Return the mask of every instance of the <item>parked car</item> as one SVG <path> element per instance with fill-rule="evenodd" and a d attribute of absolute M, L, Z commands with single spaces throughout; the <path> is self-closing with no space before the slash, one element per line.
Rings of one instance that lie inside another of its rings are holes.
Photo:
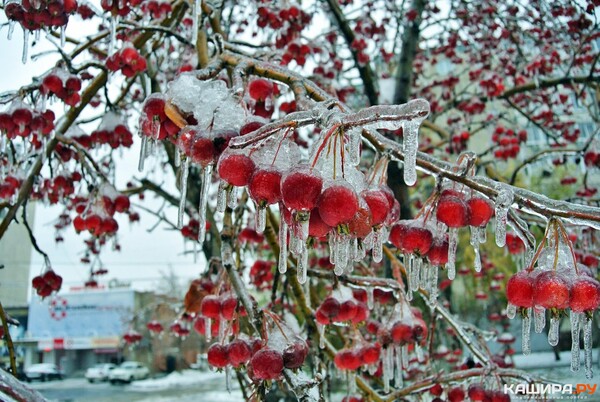
<path fill-rule="evenodd" d="M 57 365 L 49 363 L 41 363 L 39 364 L 34 364 L 25 369 L 24 373 L 26 381 L 38 380 L 43 381 L 54 379 L 62 380 L 64 378 L 64 374 L 61 369 L 58 368 Z"/>
<path fill-rule="evenodd" d="M 106 381 L 109 379 L 109 375 L 112 370 L 117 367 L 115 364 L 109 363 L 99 363 L 87 369 L 85 373 L 85 378 L 91 383 L 98 381 Z"/>
<path fill-rule="evenodd" d="M 127 361 L 110 371 L 109 376 L 109 380 L 112 385 L 118 382 L 130 382 L 135 380 L 146 379 L 149 375 L 149 369 L 138 362 L 131 361 Z"/>

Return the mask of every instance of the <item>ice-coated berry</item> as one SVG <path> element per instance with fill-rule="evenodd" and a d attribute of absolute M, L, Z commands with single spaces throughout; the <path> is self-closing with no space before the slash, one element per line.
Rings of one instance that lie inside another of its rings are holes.
<path fill-rule="evenodd" d="M 210 346 L 207 352 L 207 359 L 209 364 L 214 367 L 221 368 L 226 367 L 229 363 L 228 351 L 228 347 L 217 343 Z"/>
<path fill-rule="evenodd" d="M 514 306 L 528 308 L 533 306 L 533 277 L 528 271 L 524 270 L 513 275 L 509 280 L 506 287 L 506 293 L 508 302 Z"/>
<path fill-rule="evenodd" d="M 261 207 L 277 203 L 281 200 L 281 172 L 275 169 L 257 169 L 250 179 L 248 186 L 248 191 L 251 198 Z"/>
<path fill-rule="evenodd" d="M 283 357 L 284 367 L 291 369 L 295 369 L 300 368 L 303 364 L 307 356 L 309 351 L 308 346 L 303 340 L 292 343 L 284 349 L 283 353 Z"/>
<path fill-rule="evenodd" d="M 437 266 L 442 266 L 446 264 L 448 260 L 448 253 L 449 245 L 446 239 L 439 238 L 435 238 L 427 254 L 427 258 L 432 265 Z"/>
<path fill-rule="evenodd" d="M 463 389 L 459 387 L 454 387 L 448 391 L 448 402 L 461 402 L 465 400 L 465 393 Z"/>
<path fill-rule="evenodd" d="M 422 256 L 426 255 L 431 247 L 433 240 L 433 235 L 426 227 L 410 226 L 400 222 L 392 227 L 389 238 L 392 243 L 401 251 L 405 253 L 413 253 Z"/>
<path fill-rule="evenodd" d="M 281 183 L 282 200 L 285 206 L 292 211 L 309 211 L 314 208 L 322 190 L 323 182 L 322 178 L 315 171 L 301 170 L 297 170 L 289 173 L 284 176 Z"/>
<path fill-rule="evenodd" d="M 271 380 L 279 378 L 284 367 L 284 364 L 282 355 L 279 351 L 269 348 L 264 348 L 254 354 L 250 362 L 252 370 L 252 378 L 259 380 Z"/>
<path fill-rule="evenodd" d="M 443 196 L 439 199 L 436 211 L 436 217 L 438 221 L 442 222 L 451 228 L 458 228 L 466 226 L 469 224 L 469 208 L 462 198 L 455 196 L 447 195 L 449 196 Z"/>
<path fill-rule="evenodd" d="M 552 308 L 561 309 L 566 309 L 569 305 L 569 298 L 570 294 L 569 289 L 569 284 L 562 275 L 554 271 L 546 271 L 539 274 L 536 278 L 533 285 L 533 297 L 534 305 L 543 307 L 548 309 Z"/>
<path fill-rule="evenodd" d="M 221 312 L 221 300 L 219 296 L 213 295 L 208 295 L 203 298 L 201 305 L 201 315 L 208 318 L 219 319 Z"/>
<path fill-rule="evenodd" d="M 573 312 L 582 313 L 580 312 L 592 311 L 598 308 L 600 304 L 600 284 L 596 279 L 586 276 L 579 276 L 572 281 L 569 306 Z"/>
<path fill-rule="evenodd" d="M 339 313 L 340 309 L 340 304 L 338 300 L 333 297 L 327 297 L 323 302 L 318 308 L 316 312 L 316 317 L 317 321 L 321 324 L 328 324 L 332 322 Z"/>
<path fill-rule="evenodd" d="M 372 190 L 367 190 L 362 193 L 362 196 L 369 208 L 371 213 L 371 224 L 375 226 L 383 224 L 386 220 L 391 208 L 391 206 L 386 195 L 384 191 L 379 189 L 370 189 Z"/>
<path fill-rule="evenodd" d="M 245 340 L 241 339 L 236 339 L 230 343 L 227 347 L 227 352 L 229 361 L 232 366 L 235 367 L 248 363 L 251 357 L 252 353 L 251 347 Z"/>
<path fill-rule="evenodd" d="M 309 236 L 316 238 L 321 238 L 327 236 L 331 228 L 321 219 L 318 208 L 316 208 L 311 211 L 310 215 L 309 226 Z"/>
<path fill-rule="evenodd" d="M 358 210 L 358 199 L 355 192 L 349 187 L 345 185 L 338 185 L 336 184 L 325 189 L 319 198 L 317 204 L 321 218 L 328 226 L 335 227 L 341 223 L 346 223 L 352 219 Z"/>
<path fill-rule="evenodd" d="M 341 370 L 356 370 L 361 367 L 362 363 L 361 353 L 355 349 L 344 349 L 339 351 L 338 351 L 334 358 L 334 362 L 337 368 Z"/>
<path fill-rule="evenodd" d="M 469 210 L 469 225 L 476 227 L 482 227 L 486 225 L 494 214 L 494 208 L 491 202 L 485 198 L 474 196 L 469 199 L 467 203 Z"/>
<path fill-rule="evenodd" d="M 218 172 L 221 179 L 234 186 L 244 186 L 248 184 L 255 169 L 255 164 L 249 157 L 243 154 L 230 154 L 226 155 L 222 155 L 217 165 Z"/>

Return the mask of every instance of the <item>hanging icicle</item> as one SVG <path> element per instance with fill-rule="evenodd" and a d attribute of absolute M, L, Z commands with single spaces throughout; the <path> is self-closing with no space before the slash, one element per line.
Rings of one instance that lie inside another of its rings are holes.
<path fill-rule="evenodd" d="M 210 164 L 202 169 L 202 180 L 200 193 L 199 210 L 199 219 L 198 242 L 203 243 L 205 239 L 206 233 L 206 218 L 208 199 L 208 192 L 210 187 L 212 175 L 213 166 L 214 165 Z"/>

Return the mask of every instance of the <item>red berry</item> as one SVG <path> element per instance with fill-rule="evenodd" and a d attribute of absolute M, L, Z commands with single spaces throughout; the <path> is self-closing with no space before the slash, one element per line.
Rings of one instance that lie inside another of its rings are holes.
<path fill-rule="evenodd" d="M 128 197 L 124 195 L 120 195 L 115 198 L 114 202 L 114 206 L 116 211 L 121 213 L 125 212 L 129 209 L 130 205 L 130 201 Z"/>
<path fill-rule="evenodd" d="M 375 364 L 379 362 L 381 351 L 381 346 L 377 343 L 369 344 L 362 348 L 361 353 L 364 364 Z"/>
<path fill-rule="evenodd" d="M 359 208 L 355 215 L 352 219 L 348 224 L 348 228 L 350 233 L 356 237 L 362 239 L 366 237 L 371 233 L 372 229 L 371 214 L 369 210 L 364 208 Z"/>
<path fill-rule="evenodd" d="M 443 388 L 440 383 L 433 385 L 429 390 L 430 393 L 434 396 L 438 396 L 442 395 L 443 391 Z"/>
<path fill-rule="evenodd" d="M 310 215 L 309 226 L 309 236 L 316 238 L 321 238 L 327 236 L 331 228 L 321 219 L 318 208 L 316 208 L 311 211 Z"/>
<path fill-rule="evenodd" d="M 230 343 L 227 347 L 227 353 L 229 362 L 233 367 L 237 367 L 243 364 L 247 364 L 252 355 L 252 351 L 250 345 L 245 341 L 241 339 L 236 339 Z"/>
<path fill-rule="evenodd" d="M 575 278 L 571 286 L 571 291 L 569 305 L 572 311 L 578 313 L 595 310 L 600 304 L 600 284 L 596 279 L 586 276 L 580 276 Z"/>
<path fill-rule="evenodd" d="M 279 351 L 268 348 L 260 350 L 254 354 L 250 362 L 252 374 L 252 378 L 259 380 L 271 380 L 279 378 L 284 367 L 284 364 L 282 355 Z"/>
<path fill-rule="evenodd" d="M 251 198 L 261 207 L 277 203 L 281 200 L 281 172 L 275 169 L 257 169 L 253 174 L 248 185 L 248 191 Z"/>
<path fill-rule="evenodd" d="M 233 320 L 238 303 L 237 298 L 232 295 L 228 295 L 223 297 L 221 301 L 220 312 L 223 319 L 228 320 Z"/>
<path fill-rule="evenodd" d="M 210 318 L 216 319 L 220 318 L 221 310 L 221 301 L 219 296 L 213 295 L 208 295 L 203 298 L 201 305 L 201 315 L 205 317 Z"/>
<path fill-rule="evenodd" d="M 371 214 L 371 225 L 376 226 L 383 224 L 386 220 L 391 208 L 389 201 L 386 195 L 383 190 L 377 189 L 363 191 L 362 196 L 369 207 Z"/>
<path fill-rule="evenodd" d="M 334 316 L 334 321 L 339 322 L 344 322 L 348 321 L 353 320 L 356 315 L 358 309 L 358 305 L 351 299 L 347 300 L 340 304 L 339 314 L 335 318 Z"/>
<path fill-rule="evenodd" d="M 468 389 L 468 397 L 469 397 L 471 401 L 485 401 L 486 397 L 487 397 L 486 392 L 483 386 L 479 384 L 471 384 Z"/>
<path fill-rule="evenodd" d="M 392 338 L 395 343 L 400 344 L 404 344 L 413 342 L 413 326 L 409 322 L 403 321 L 398 321 L 392 326 L 391 333 Z"/>
<path fill-rule="evenodd" d="M 285 368 L 296 369 L 302 366 L 309 352 L 308 345 L 302 340 L 293 343 L 287 346 L 284 350 L 282 355 Z"/>
<path fill-rule="evenodd" d="M 433 235 L 426 227 L 410 226 L 404 223 L 399 222 L 392 227 L 389 238 L 392 243 L 401 251 L 405 253 L 414 253 L 421 256 L 425 256 L 431 247 L 433 240 Z"/>
<path fill-rule="evenodd" d="M 546 271 L 539 274 L 535 279 L 533 286 L 533 297 L 534 305 L 546 308 L 566 309 L 569 305 L 569 285 L 562 275 L 557 273 L 554 271 Z"/>
<path fill-rule="evenodd" d="M 211 366 L 215 367 L 220 368 L 226 367 L 229 363 L 228 349 L 226 346 L 219 344 L 213 344 L 208 348 L 207 355 L 208 362 Z"/>
<path fill-rule="evenodd" d="M 323 182 L 322 178 L 318 175 L 316 171 L 302 170 L 295 170 L 283 177 L 281 183 L 282 201 L 287 208 L 293 211 L 309 211 L 314 208 L 321 193 Z"/>
<path fill-rule="evenodd" d="M 467 205 L 461 198 L 454 196 L 443 196 L 439 199 L 436 211 L 436 216 L 437 220 L 444 223 L 451 228 L 457 228 L 467 226 L 469 223 L 469 210 Z"/>
<path fill-rule="evenodd" d="M 334 358 L 334 362 L 337 368 L 341 370 L 349 370 L 354 371 L 361 367 L 362 363 L 361 354 L 358 350 L 354 349 L 344 349 L 339 351 L 338 351 Z"/>
<path fill-rule="evenodd" d="M 339 313 L 340 309 L 340 304 L 338 300 L 333 297 L 329 297 L 323 301 L 323 302 L 318 308 L 316 313 L 318 322 L 323 325 L 331 323 L 334 319 Z"/>
<path fill-rule="evenodd" d="M 448 391 L 448 402 L 461 402 L 465 400 L 465 393 L 463 389 L 459 387 L 455 387 Z"/>
<path fill-rule="evenodd" d="M 506 289 L 507 299 L 509 303 L 515 306 L 528 308 L 533 306 L 533 276 L 527 271 L 523 270 L 513 275 L 507 283 Z"/>
<path fill-rule="evenodd" d="M 345 185 L 334 185 L 325 189 L 319 198 L 317 204 L 321 218 L 328 226 L 335 227 L 340 224 L 346 223 L 352 219 L 358 210 L 358 200 L 355 192 L 349 187 Z"/>
<path fill-rule="evenodd" d="M 220 158 L 217 167 L 220 178 L 230 184 L 236 186 L 244 186 L 248 184 L 255 169 L 255 164 L 249 157 L 243 154 L 229 154 Z"/>
<path fill-rule="evenodd" d="M 62 80 L 56 75 L 54 74 L 50 74 L 46 76 L 45 76 L 42 82 L 42 86 L 45 91 L 48 92 L 58 93 L 59 92 L 63 89 L 63 84 Z"/>
<path fill-rule="evenodd" d="M 427 258 L 432 265 L 437 266 L 442 266 L 446 264 L 448 260 L 448 251 L 449 245 L 447 239 L 435 238 L 427 254 Z"/>
<path fill-rule="evenodd" d="M 468 207 L 470 212 L 469 217 L 469 225 L 477 227 L 482 227 L 486 225 L 494 214 L 494 210 L 493 206 L 489 200 L 479 197 L 471 197 L 467 202 Z"/>
<path fill-rule="evenodd" d="M 272 82 L 264 79 L 253 79 L 248 85 L 248 93 L 252 99 L 259 101 L 264 101 L 268 98 L 273 94 L 273 86 Z"/>

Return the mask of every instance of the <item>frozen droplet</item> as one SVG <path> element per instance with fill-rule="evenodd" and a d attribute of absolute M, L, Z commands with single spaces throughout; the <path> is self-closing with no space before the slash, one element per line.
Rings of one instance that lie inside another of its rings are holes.
<path fill-rule="evenodd" d="M 24 40 L 23 44 L 22 61 L 23 64 L 26 64 L 28 58 L 29 44 L 29 39 L 30 33 L 27 29 L 23 29 L 24 34 L 23 39 Z"/>
<path fill-rule="evenodd" d="M 361 133 L 362 129 L 354 129 L 348 132 L 349 140 L 348 144 L 349 152 L 349 163 L 354 166 L 358 165 L 360 161 L 360 153 L 361 137 Z"/>
<path fill-rule="evenodd" d="M 448 260 L 445 266 L 447 270 L 448 279 L 453 280 L 456 275 L 456 269 L 455 264 L 456 258 L 456 254 L 458 242 L 458 228 L 449 228 L 449 233 Z"/>
<path fill-rule="evenodd" d="M 234 210 L 237 208 L 238 204 L 238 187 L 233 186 L 235 187 L 230 188 L 228 192 L 227 193 L 227 205 L 230 209 Z"/>
<path fill-rule="evenodd" d="M 60 29 L 60 44 L 61 48 L 64 48 L 66 41 L 66 31 L 65 26 L 61 26 Z"/>
<path fill-rule="evenodd" d="M 317 322 L 316 324 L 319 336 L 319 345 L 320 349 L 324 349 L 325 347 L 325 325 L 321 324 Z"/>
<path fill-rule="evenodd" d="M 219 320 L 218 339 L 219 341 L 223 341 L 226 335 L 225 332 L 226 329 L 229 321 L 222 319 Z"/>
<path fill-rule="evenodd" d="M 258 233 L 263 233 L 265 229 L 266 225 L 266 208 L 259 207 L 259 206 L 255 204 L 256 214 L 255 219 L 256 217 L 255 228 Z"/>
<path fill-rule="evenodd" d="M 559 338 L 559 325 L 560 321 L 559 318 L 552 316 L 550 319 L 550 325 L 548 335 L 548 341 L 551 346 L 555 346 L 558 344 Z"/>
<path fill-rule="evenodd" d="M 498 193 L 495 202 L 496 228 L 496 243 L 498 247 L 504 247 L 506 243 L 506 230 L 508 210 L 512 204 L 514 199 L 514 194 L 511 188 L 503 184 L 499 183 L 497 187 Z"/>
<path fill-rule="evenodd" d="M 299 282 L 299 283 L 303 284 L 305 283 L 307 279 L 308 259 L 308 251 L 307 247 L 303 247 L 303 249 L 298 258 L 297 274 L 297 278 Z"/>
<path fill-rule="evenodd" d="M 208 194 L 211 182 L 213 166 L 211 163 L 202 169 L 202 179 L 200 195 L 199 208 L 199 220 L 198 242 L 203 244 L 206 234 L 206 218 L 208 199 Z"/>
<path fill-rule="evenodd" d="M 531 351 L 530 335 L 531 331 L 531 322 L 532 308 L 528 308 L 523 318 L 522 325 L 522 353 L 525 355 L 529 355 Z"/>
<path fill-rule="evenodd" d="M 288 228 L 286 223 L 284 219 L 281 219 L 279 230 L 279 242 L 280 248 L 278 264 L 278 269 L 281 274 L 284 274 L 287 270 L 287 260 L 288 256 L 287 247 L 287 236 Z"/>
<path fill-rule="evenodd" d="M 541 307 L 536 307 L 533 309 L 534 317 L 534 329 L 536 333 L 541 333 L 543 330 L 545 326 L 546 321 L 545 308 Z"/>
<path fill-rule="evenodd" d="M 139 172 L 143 172 L 145 160 L 147 155 L 148 136 L 142 135 L 141 142 L 140 152 L 138 166 L 138 170 Z"/>
<path fill-rule="evenodd" d="M 383 364 L 383 378 L 384 392 L 387 393 L 390 391 L 390 381 L 393 374 L 393 351 L 392 347 L 387 346 L 382 349 L 383 359 L 382 366 Z"/>
<path fill-rule="evenodd" d="M 396 345 L 395 347 L 394 345 L 395 359 L 395 378 L 394 376 L 395 387 L 399 389 L 403 387 L 403 377 L 402 366 L 403 368 L 402 359 L 402 346 Z"/>
<path fill-rule="evenodd" d="M 585 368 L 586 378 L 590 380 L 593 376 L 592 367 L 592 319 L 585 319 L 585 322 L 583 330 L 584 334 L 584 340 L 585 362 Z"/>
<path fill-rule="evenodd" d="M 366 288 L 367 298 L 367 306 L 369 310 L 372 310 L 374 306 L 374 289 L 372 288 Z"/>
<path fill-rule="evenodd" d="M 226 389 L 228 393 L 231 393 L 231 370 L 229 366 L 227 366 L 223 369 L 225 370 L 226 384 Z M 222 319 L 221 321 L 223 321 Z"/>
<path fill-rule="evenodd" d="M 205 318 L 205 333 L 206 341 L 209 342 L 210 342 L 212 334 L 212 322 L 211 318 Z"/>
<path fill-rule="evenodd" d="M 110 17 L 109 18 L 109 25 L 110 25 L 109 29 L 110 29 L 109 35 L 108 54 L 109 56 L 113 54 L 114 53 L 116 38 L 116 33 L 118 21 L 118 17 L 114 16 Z"/>
<path fill-rule="evenodd" d="M 9 20 L 9 24 L 7 36 L 7 39 L 10 40 L 12 39 L 12 37 L 14 30 L 15 25 L 15 21 L 11 20 Z"/>
<path fill-rule="evenodd" d="M 432 308 L 436 306 L 437 302 L 438 290 L 438 267 L 434 266 L 431 266 L 429 283 L 430 295 L 429 301 Z"/>
<path fill-rule="evenodd" d="M 417 179 L 416 164 L 418 145 L 418 133 L 420 124 L 418 121 L 410 120 L 403 123 L 403 135 L 404 171 L 404 180 L 407 185 L 411 186 L 415 184 Z"/>
<path fill-rule="evenodd" d="M 187 190 L 189 170 L 189 159 L 186 159 L 180 169 L 180 189 L 181 193 L 178 214 L 178 221 L 177 226 L 180 230 L 183 226 L 183 222 L 187 200 Z"/>
<path fill-rule="evenodd" d="M 226 208 L 226 204 L 227 192 L 226 193 L 227 184 L 225 181 L 221 180 L 220 179 L 219 183 L 217 195 L 217 203 L 216 208 L 218 212 L 222 213 L 224 212 Z"/>
<path fill-rule="evenodd" d="M 507 306 L 506 313 L 508 318 L 511 319 L 515 318 L 517 310 L 517 307 L 514 305 L 510 303 L 509 302 Z"/>
<path fill-rule="evenodd" d="M 575 372 L 579 371 L 580 367 L 580 333 L 581 323 L 584 318 L 583 314 L 571 311 L 570 315 L 571 333 L 572 340 L 571 351 L 571 371 Z"/>
<path fill-rule="evenodd" d="M 428 286 L 430 285 L 429 280 L 431 274 L 430 271 L 432 268 L 430 264 L 425 261 L 422 261 L 422 266 L 420 272 L 420 276 L 419 287 L 424 290 L 429 290 Z"/>
<path fill-rule="evenodd" d="M 415 256 L 412 256 L 412 269 L 411 273 L 412 277 L 410 281 L 410 289 L 413 291 L 417 291 L 419 287 L 419 279 L 421 267 L 421 261 L 422 261 L 419 257 Z"/>

